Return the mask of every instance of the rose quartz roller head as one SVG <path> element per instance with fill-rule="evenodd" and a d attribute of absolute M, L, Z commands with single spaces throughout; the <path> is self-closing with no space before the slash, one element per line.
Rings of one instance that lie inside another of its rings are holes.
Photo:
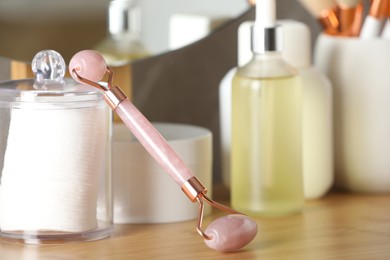
<path fill-rule="evenodd" d="M 127 98 L 123 92 L 116 86 L 112 85 L 113 72 L 107 67 L 105 61 L 99 53 L 88 50 L 84 50 L 74 55 L 70 62 L 69 67 L 70 74 L 79 82 L 98 88 L 104 92 L 104 98 L 110 106 L 119 116 L 134 135 L 151 155 L 164 169 L 181 188 L 191 201 L 199 203 L 199 213 L 197 227 L 197 231 L 205 240 L 206 245 L 213 249 L 223 252 L 231 252 L 239 250 L 253 240 L 257 233 L 257 224 L 250 218 L 230 208 L 212 200 L 206 196 L 207 190 L 203 185 L 192 173 L 186 165 L 154 127 L 142 114 Z M 214 220 L 205 231 L 201 230 L 204 210 L 204 201 L 217 208 L 233 214 Z M 106 72 L 108 72 L 108 78 L 107 87 L 97 83 L 102 79 Z"/>

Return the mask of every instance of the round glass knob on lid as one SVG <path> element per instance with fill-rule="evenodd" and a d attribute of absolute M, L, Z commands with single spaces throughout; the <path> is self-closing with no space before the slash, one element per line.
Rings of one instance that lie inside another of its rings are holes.
<path fill-rule="evenodd" d="M 66 68 L 66 64 L 62 56 L 57 52 L 53 50 L 43 50 L 35 55 L 32 61 L 32 70 L 36 77 L 36 79 L 33 86 L 37 89 L 49 90 L 47 89 L 62 87 L 63 84 L 65 84 L 64 79 Z"/>
<path fill-rule="evenodd" d="M 36 81 L 59 81 L 59 82 L 63 81 L 66 69 L 66 65 L 64 60 L 62 56 L 57 52 L 53 50 L 43 50 L 36 54 L 33 59 L 32 64 L 32 70 L 36 77 Z"/>

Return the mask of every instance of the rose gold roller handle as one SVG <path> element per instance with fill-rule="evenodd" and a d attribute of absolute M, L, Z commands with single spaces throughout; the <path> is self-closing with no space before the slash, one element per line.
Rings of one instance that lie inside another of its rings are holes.
<path fill-rule="evenodd" d="M 170 176 L 183 190 L 188 197 L 194 202 L 200 193 L 206 193 L 207 189 L 195 178 L 191 171 L 168 143 L 155 128 L 145 117 L 129 100 L 120 88 L 112 85 L 113 73 L 106 65 L 104 60 L 98 53 L 91 51 L 81 51 L 72 59 L 69 65 L 69 69 L 73 77 L 81 82 L 95 87 L 103 91 L 105 100 L 109 105 L 118 115 L 138 140 L 155 160 L 157 161 Z M 109 73 L 107 87 L 102 87 L 98 82 L 107 72 Z M 94 69 L 87 69 L 92 67 Z"/>
<path fill-rule="evenodd" d="M 207 240 L 211 239 L 208 235 L 204 233 L 201 227 L 204 213 L 204 207 L 203 200 L 204 200 L 211 205 L 221 210 L 235 214 L 241 214 L 241 213 L 212 200 L 206 196 L 207 189 L 203 185 L 196 177 L 194 177 L 190 170 L 154 127 L 132 103 L 126 98 L 117 104 L 114 110 L 126 125 L 158 163 L 162 166 L 182 189 L 183 191 L 191 201 L 199 201 L 199 213 L 197 227 L 197 231 L 201 236 Z M 112 91 L 109 90 L 106 95 L 107 97 L 112 95 Z M 116 97 L 124 95 L 123 94 L 115 94 Z M 114 91 L 119 93 L 118 89 Z"/>
<path fill-rule="evenodd" d="M 153 157 L 164 169 L 177 184 L 181 187 L 193 177 L 194 177 L 190 170 L 156 129 L 130 101 L 126 98 L 116 106 L 115 111 L 131 131 Z"/>
<path fill-rule="evenodd" d="M 130 130 L 150 154 L 164 169 L 170 176 L 182 189 L 191 201 L 199 203 L 197 230 L 200 235 L 204 238 L 207 246 L 218 251 L 227 252 L 237 251 L 253 240 L 257 233 L 257 224 L 253 220 L 237 211 L 212 200 L 206 196 L 207 189 L 203 185 L 192 173 L 186 165 L 155 128 L 133 104 L 128 99 L 118 86 L 112 86 L 113 72 L 108 68 L 100 54 L 87 50 L 78 53 L 73 57 L 69 65 L 69 69 L 71 74 L 74 78 L 82 83 L 98 88 L 104 92 L 104 98 L 112 109 L 116 112 Z M 214 220 L 206 231 L 202 231 L 202 225 L 204 210 L 204 201 L 221 210 L 235 214 Z M 109 73 L 108 77 L 107 88 L 98 83 L 107 71 Z"/>

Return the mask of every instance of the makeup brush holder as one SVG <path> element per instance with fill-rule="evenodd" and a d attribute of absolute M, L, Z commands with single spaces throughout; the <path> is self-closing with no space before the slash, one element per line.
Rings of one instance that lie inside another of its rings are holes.
<path fill-rule="evenodd" d="M 317 39 L 314 57 L 314 64 L 328 75 L 334 86 L 334 108 L 335 182 L 337 187 L 351 191 L 376 193 L 383 192 L 390 192 L 390 118 L 389 114 L 390 108 L 390 41 L 383 39 L 367 39 L 335 37 L 322 34 Z"/>
<path fill-rule="evenodd" d="M 66 67 L 58 53 L 52 51 L 37 53 L 33 61 L 33 70 L 38 78 L 4 82 L 0 84 L 0 237 L 6 240 L 30 243 L 59 243 L 94 240 L 109 236 L 113 227 L 110 153 L 111 123 L 111 113 L 99 90 L 78 83 L 72 79 L 63 79 Z"/>

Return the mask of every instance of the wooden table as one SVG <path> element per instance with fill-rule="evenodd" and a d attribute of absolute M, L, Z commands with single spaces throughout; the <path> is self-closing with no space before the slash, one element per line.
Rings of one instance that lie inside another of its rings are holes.
<path fill-rule="evenodd" d="M 205 246 L 202 240 L 195 231 L 196 220 L 170 224 L 126 225 L 116 225 L 112 237 L 103 240 L 70 244 L 52 245 L 27 245 L 0 241 L 0 259 L 61 259 L 192 259 L 296 259 L 390 259 L 390 195 L 365 195 L 342 193 L 332 193 L 321 200 L 306 202 L 303 213 L 280 218 L 256 218 L 259 228 L 259 233 L 254 241 L 239 253 L 222 254 L 214 251 Z M 205 218 L 205 226 L 214 218 L 223 214 L 216 210 L 212 215 Z"/>

